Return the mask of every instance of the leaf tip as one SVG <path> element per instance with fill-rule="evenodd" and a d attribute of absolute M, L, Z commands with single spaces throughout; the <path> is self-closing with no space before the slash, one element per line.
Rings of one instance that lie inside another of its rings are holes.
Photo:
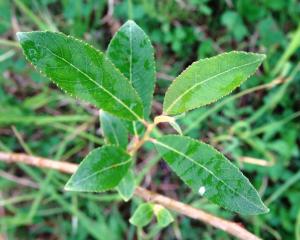
<path fill-rule="evenodd" d="M 250 215 L 255 215 L 266 214 L 271 211 L 270 210 L 262 201 L 259 207 L 258 205 L 258 208 L 255 210 L 254 211 L 245 213 L 245 214 Z"/>
<path fill-rule="evenodd" d="M 124 202 L 128 202 L 130 199 L 130 198 L 123 196 L 122 197 L 122 198 Z"/>
<path fill-rule="evenodd" d="M 256 54 L 260 57 L 261 61 L 263 61 L 267 58 L 266 54 L 260 54 L 262 53 L 258 54 Z"/>
<path fill-rule="evenodd" d="M 135 225 L 135 223 L 132 217 L 129 219 L 129 222 L 133 225 Z"/>
<path fill-rule="evenodd" d="M 270 209 L 266 206 L 263 204 L 262 203 L 263 207 L 261 210 L 262 210 L 260 214 L 265 214 L 270 212 Z"/>
<path fill-rule="evenodd" d="M 265 214 L 270 212 L 270 209 L 266 207 L 265 206 L 265 211 L 263 213 Z"/>
<path fill-rule="evenodd" d="M 68 187 L 68 182 L 64 187 L 63 189 L 66 191 L 71 191 L 73 189 L 71 189 L 69 185 Z"/>
<path fill-rule="evenodd" d="M 24 38 L 26 33 L 24 32 L 18 32 L 16 33 L 17 39 L 20 43 Z"/>
<path fill-rule="evenodd" d="M 64 189 L 66 191 L 74 191 L 75 190 L 71 180 L 70 178 L 69 181 L 65 184 Z"/>
<path fill-rule="evenodd" d="M 124 25 L 129 24 L 137 25 L 134 20 L 127 20 Z"/>

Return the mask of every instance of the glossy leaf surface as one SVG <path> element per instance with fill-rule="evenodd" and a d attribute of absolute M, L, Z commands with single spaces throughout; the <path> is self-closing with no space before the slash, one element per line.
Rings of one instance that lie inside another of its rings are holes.
<path fill-rule="evenodd" d="M 209 145 L 192 139 L 188 137 L 169 135 L 156 140 L 155 144 L 158 151 L 162 157 L 176 174 L 195 192 L 207 198 L 213 202 L 227 209 L 243 214 L 255 214 L 264 213 L 268 211 L 262 202 L 257 192 L 246 177 L 242 174 L 238 168 L 234 165 L 220 153 Z"/>
<path fill-rule="evenodd" d="M 132 197 L 133 196 L 136 185 L 135 178 L 134 174 L 132 170 L 129 170 L 125 176 L 121 181 L 117 187 L 117 191 L 124 201 L 129 201 Z"/>
<path fill-rule="evenodd" d="M 135 211 L 133 215 L 130 219 L 130 223 L 138 227 L 143 227 L 147 225 L 151 222 L 153 215 L 153 204 L 147 203 L 143 203 L 142 205 L 141 203 Z"/>
<path fill-rule="evenodd" d="M 125 126 L 124 125 L 123 121 L 116 117 L 104 111 L 100 111 L 100 116 L 101 128 L 103 132 L 104 137 L 107 144 L 110 144 L 122 147 L 122 148 L 126 149 L 128 142 L 128 132 Z"/>
<path fill-rule="evenodd" d="M 230 93 L 255 72 L 266 56 L 262 54 L 247 53 L 245 52 L 235 52 L 224 53 L 214 57 L 201 60 L 194 63 L 185 70 L 176 78 L 167 91 L 165 96 L 163 109 L 166 115 L 176 115 L 190 110 L 195 108 L 209 104 Z"/>
<path fill-rule="evenodd" d="M 74 191 L 97 192 L 105 191 L 113 188 L 117 186 L 121 180 L 126 174 L 131 164 L 132 160 L 130 156 L 122 149 L 116 146 L 105 146 L 91 151 L 81 163 L 76 171 L 69 180 L 65 187 L 66 190 Z"/>
<path fill-rule="evenodd" d="M 135 120 L 143 118 L 143 108 L 142 103 L 138 95 L 124 75 L 118 70 L 104 54 L 86 43 L 61 33 L 49 32 L 40 32 L 19 32 L 17 35 L 27 59 L 43 73 L 54 82 L 62 89 L 72 96 L 77 97 L 119 117 L 130 120 Z"/>
<path fill-rule="evenodd" d="M 154 51 L 149 38 L 141 28 L 133 21 L 129 20 L 120 28 L 111 41 L 107 51 L 107 55 L 109 58 L 121 72 L 125 75 L 136 90 L 142 100 L 144 107 L 144 116 L 148 117 L 150 113 L 155 81 L 155 68 Z"/>

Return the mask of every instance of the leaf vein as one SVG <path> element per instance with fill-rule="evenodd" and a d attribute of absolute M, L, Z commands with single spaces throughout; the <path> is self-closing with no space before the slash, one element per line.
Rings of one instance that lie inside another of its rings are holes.
<path fill-rule="evenodd" d="M 264 210 L 252 202 L 248 200 L 245 196 L 242 195 L 238 192 L 234 190 L 231 186 L 227 184 L 221 179 L 217 176 L 210 170 L 201 164 L 194 160 L 194 159 L 183 153 L 178 151 L 174 148 L 161 142 L 160 142 L 156 139 L 154 143 L 156 143 L 176 153 L 177 154 L 182 156 L 189 160 L 196 165 L 197 165 L 202 168 L 208 172 L 219 181 L 225 185 L 230 190 L 234 193 L 242 198 L 255 207 L 259 209 L 260 209 Z"/>
<path fill-rule="evenodd" d="M 85 177 L 86 178 L 83 178 L 78 181 L 73 183 L 73 185 L 77 185 L 82 182 L 85 181 L 90 178 L 103 172 L 107 171 L 111 169 L 125 165 L 130 162 L 131 162 L 131 161 L 130 157 L 128 160 L 120 163 L 114 164 L 112 165 L 99 170 L 90 175 Z"/>
<path fill-rule="evenodd" d="M 104 91 L 108 94 L 114 99 L 118 102 L 124 107 L 133 115 L 139 120 L 141 121 L 142 119 L 120 99 L 118 98 L 105 88 L 98 83 L 98 82 L 93 79 L 87 74 L 81 70 L 73 64 L 64 58 L 56 54 L 48 48 L 47 47 L 43 47 L 56 57 L 62 60 L 68 64 L 79 72 Z"/>
<path fill-rule="evenodd" d="M 256 60 L 256 61 L 249 63 L 234 67 L 217 74 L 202 81 L 194 85 L 188 89 L 175 99 L 169 107 L 167 108 L 166 113 L 168 113 L 171 108 L 174 107 L 175 104 L 187 94 L 195 88 L 211 80 L 224 74 L 228 73 L 233 70 L 234 70 L 248 66 L 255 64 L 261 61 L 262 60 Z"/>

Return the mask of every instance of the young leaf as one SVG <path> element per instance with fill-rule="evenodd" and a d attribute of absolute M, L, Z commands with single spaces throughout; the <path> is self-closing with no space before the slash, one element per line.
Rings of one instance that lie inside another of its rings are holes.
<path fill-rule="evenodd" d="M 213 202 L 227 209 L 243 214 L 258 214 L 267 212 L 268 210 L 262 202 L 257 192 L 246 177 L 242 174 L 238 168 L 234 165 L 220 153 L 209 145 L 186 137 L 175 135 L 169 135 L 153 141 L 155 144 L 158 151 L 162 157 L 176 174 L 195 192 L 207 198 Z"/>
<path fill-rule="evenodd" d="M 148 203 L 144 203 L 140 205 L 139 205 L 137 209 L 135 211 L 133 215 L 130 219 L 130 223 L 138 227 L 143 227 L 150 223 L 152 219 L 153 215 L 153 204 Z"/>
<path fill-rule="evenodd" d="M 209 104 L 230 93 L 250 76 L 255 72 L 264 59 L 266 55 L 250 53 L 232 51 L 234 52 L 224 53 L 214 57 L 201 60 L 194 63 L 184 71 L 176 78 L 167 91 L 165 96 L 163 109 L 166 115 L 176 115 L 201 106 Z"/>
<path fill-rule="evenodd" d="M 124 119 L 133 120 L 141 120 L 143 117 L 143 108 L 142 103 L 139 97 L 124 75 L 119 72 L 105 55 L 88 44 L 74 38 L 61 33 L 49 32 L 19 32 L 17 35 L 26 56 L 38 69 L 65 91 L 73 96 L 89 102 L 102 109 Z"/>
<path fill-rule="evenodd" d="M 134 192 L 136 185 L 136 184 L 133 171 L 131 170 L 129 170 L 125 176 L 121 181 L 117 187 L 117 190 L 119 194 L 122 198 L 126 202 L 131 199 L 134 193 Z"/>
<path fill-rule="evenodd" d="M 154 50 L 148 37 L 142 29 L 133 21 L 129 20 L 120 28 L 111 41 L 107 50 L 107 54 L 110 59 L 121 72 L 125 75 L 136 90 L 142 100 L 144 107 L 144 116 L 148 117 L 150 113 L 155 81 L 155 69 Z"/>
<path fill-rule="evenodd" d="M 101 110 L 100 113 L 100 120 L 103 133 L 104 136 L 107 144 L 110 144 L 122 147 L 124 150 L 127 146 L 128 142 L 128 132 L 122 121 L 118 118 L 106 112 Z"/>
<path fill-rule="evenodd" d="M 175 117 L 165 116 L 162 115 L 160 116 L 155 117 L 154 122 L 156 125 L 163 122 L 169 123 L 173 128 L 175 130 L 181 135 L 183 134 L 181 128 L 176 121 L 176 118 Z"/>
<path fill-rule="evenodd" d="M 155 204 L 153 208 L 154 209 L 154 213 L 157 219 L 158 226 L 162 227 L 160 228 L 164 228 L 166 227 L 171 223 L 175 220 L 174 219 L 170 212 L 164 207 L 160 205 L 156 204 Z"/>
<path fill-rule="evenodd" d="M 100 148 L 95 149 L 89 153 L 79 166 L 79 167 L 66 184 L 65 189 L 71 191 L 99 192 L 108 190 L 113 188 L 117 186 L 121 180 L 126 174 L 131 164 L 132 160 L 130 156 L 121 148 L 116 146 L 105 146 Z"/>

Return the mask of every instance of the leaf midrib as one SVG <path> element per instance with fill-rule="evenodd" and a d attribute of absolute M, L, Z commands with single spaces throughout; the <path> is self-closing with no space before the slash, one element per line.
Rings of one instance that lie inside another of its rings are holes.
<path fill-rule="evenodd" d="M 79 181 L 73 183 L 72 185 L 77 185 L 82 182 L 85 181 L 90 178 L 103 172 L 107 171 L 111 169 L 125 165 L 130 162 L 131 162 L 131 158 L 129 158 L 129 159 L 123 162 L 115 164 L 112 165 L 99 170 L 88 176 L 79 180 Z"/>
<path fill-rule="evenodd" d="M 189 160 L 193 163 L 197 165 L 207 171 L 214 177 L 219 181 L 221 182 L 227 187 L 234 193 L 244 199 L 244 200 L 252 205 L 257 208 L 263 211 L 265 210 L 262 208 L 261 208 L 252 202 L 248 200 L 245 196 L 241 195 L 240 193 L 236 191 L 227 184 L 221 179 L 217 176 L 210 170 L 201 164 L 196 161 L 192 158 L 191 158 L 183 153 L 178 151 L 170 146 L 165 144 L 161 142 L 156 139 L 154 143 L 156 143 L 178 154 L 184 157 Z"/>
<path fill-rule="evenodd" d="M 133 68 L 132 61 L 133 50 L 132 41 L 132 25 L 133 24 L 129 23 L 129 47 L 130 51 L 129 62 L 129 81 L 130 83 L 134 88 L 132 80 L 132 74 L 133 76 L 132 71 L 133 71 L 132 68 Z M 133 129 L 135 130 L 136 128 L 136 123 L 134 122 L 132 122 Z M 137 135 L 139 134 L 134 134 Z"/>
<path fill-rule="evenodd" d="M 132 26 L 130 22 L 129 27 L 129 46 L 130 50 L 129 63 L 129 80 L 132 85 L 132 57 L 133 53 L 132 44 Z"/>
<path fill-rule="evenodd" d="M 181 94 L 178 98 L 175 99 L 171 105 L 167 108 L 166 113 L 169 113 L 170 109 L 181 99 L 187 94 L 195 88 L 217 77 L 230 72 L 231 71 L 248 66 L 259 62 L 262 60 L 259 60 L 249 63 L 234 67 L 217 74 L 202 81 L 194 85 Z"/>
<path fill-rule="evenodd" d="M 133 111 L 121 100 L 114 95 L 112 93 L 102 86 L 96 81 L 87 74 L 81 70 L 73 64 L 64 58 L 58 55 L 49 49 L 50 48 L 44 47 L 47 50 L 53 55 L 68 64 L 76 70 L 87 78 L 92 82 L 98 86 L 100 88 L 107 93 L 124 107 L 134 116 L 140 121 L 141 121 L 141 118 Z"/>

